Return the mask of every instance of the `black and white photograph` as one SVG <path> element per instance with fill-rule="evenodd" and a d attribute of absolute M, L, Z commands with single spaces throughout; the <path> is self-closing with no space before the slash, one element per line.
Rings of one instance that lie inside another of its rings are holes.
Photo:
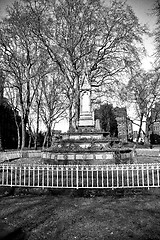
<path fill-rule="evenodd" d="M 0 240 L 136 240 L 160 240 L 160 0 L 0 0 Z"/>

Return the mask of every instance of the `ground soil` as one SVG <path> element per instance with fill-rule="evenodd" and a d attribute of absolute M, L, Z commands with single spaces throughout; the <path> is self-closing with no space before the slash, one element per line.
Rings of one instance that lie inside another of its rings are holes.
<path fill-rule="evenodd" d="M 134 190 L 130 189 L 126 190 L 71 190 L 45 190 L 29 189 L 0 187 L 0 240 L 4 239 L 19 240 L 44 240 L 42 239 L 71 240 L 75 239 L 82 240 L 114 240 L 128 239 L 151 240 L 160 239 L 160 189 L 140 189 Z M 12 162 L 17 164 L 26 163 L 42 163 L 40 159 L 20 159 Z M 146 162 L 151 162 L 151 158 L 150 156 Z M 144 163 L 142 157 L 140 160 Z"/>
<path fill-rule="evenodd" d="M 68 240 L 77 239 L 81 240 L 90 239 L 105 239 L 142 239 L 146 240 L 153 239 L 160 239 L 160 190 L 144 190 L 125 192 L 122 193 L 113 191 L 107 192 L 104 191 L 98 194 L 98 192 L 91 191 L 87 194 L 75 194 L 73 190 L 68 193 L 66 191 L 62 192 L 37 192 L 33 190 L 29 192 L 25 189 L 24 191 L 16 189 L 13 195 L 8 195 L 9 191 L 6 187 L 1 190 L 0 205 L 0 222 L 1 230 L 0 239 L 9 239 L 2 236 L 12 234 L 10 239 L 26 239 L 30 240 L 47 239 L 57 239 Z"/>

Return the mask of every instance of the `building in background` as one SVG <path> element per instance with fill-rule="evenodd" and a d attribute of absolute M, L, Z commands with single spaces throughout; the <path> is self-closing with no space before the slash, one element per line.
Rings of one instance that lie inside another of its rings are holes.
<path fill-rule="evenodd" d="M 149 127 L 150 139 L 152 144 L 160 143 L 160 103 L 156 103 L 154 108 L 152 108 L 151 113 L 151 119 L 150 117 L 151 126 Z"/>
<path fill-rule="evenodd" d="M 151 127 L 150 129 L 153 134 L 155 134 L 160 135 L 160 103 L 156 103 L 154 108 L 152 108 L 151 113 L 151 124 L 152 122 Z"/>
<path fill-rule="evenodd" d="M 127 142 L 128 140 L 132 141 L 133 139 L 133 129 L 132 122 L 128 119 L 127 115 L 127 111 L 125 107 L 121 108 L 117 107 L 113 110 L 115 110 L 115 112 L 118 128 L 118 136 L 122 141 L 123 142 Z"/>

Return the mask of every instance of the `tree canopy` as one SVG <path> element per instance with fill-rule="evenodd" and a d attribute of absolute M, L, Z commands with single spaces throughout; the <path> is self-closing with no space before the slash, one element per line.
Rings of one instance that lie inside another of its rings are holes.
<path fill-rule="evenodd" d="M 25 133 L 27 126 L 29 131 L 32 131 L 29 122 L 33 115 L 34 109 L 37 115 L 37 129 L 39 129 L 38 124 L 40 118 L 43 122 L 47 129 L 52 128 L 59 117 L 60 118 L 65 117 L 64 110 L 69 114 L 69 127 L 76 127 L 76 123 L 79 117 L 80 101 L 80 91 L 86 75 L 92 87 L 92 98 L 96 98 L 102 95 L 116 94 L 117 90 L 121 84 L 125 82 L 124 75 L 130 76 L 134 68 L 139 68 L 141 61 L 141 57 L 144 53 L 143 39 L 142 37 L 147 31 L 146 27 L 140 25 L 139 21 L 131 7 L 125 2 L 114 0 L 107 4 L 101 1 L 89 0 L 25 0 L 16 2 L 7 9 L 7 15 L 0 23 L 0 66 L 4 73 L 5 77 L 5 89 L 10 88 L 10 97 L 16 96 L 16 101 L 10 100 L 21 113 L 22 131 L 22 149 L 25 145 Z M 52 120 L 49 125 L 49 119 Z"/>

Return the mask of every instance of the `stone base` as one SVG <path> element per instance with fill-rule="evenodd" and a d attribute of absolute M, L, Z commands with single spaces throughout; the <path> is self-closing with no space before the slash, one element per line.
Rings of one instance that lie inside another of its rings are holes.
<path fill-rule="evenodd" d="M 84 134 L 88 132 L 91 133 L 95 132 L 95 130 L 94 126 L 78 126 L 78 132 L 80 133 L 84 133 Z"/>
<path fill-rule="evenodd" d="M 115 164 L 116 159 L 115 152 L 109 151 L 99 151 L 92 152 L 94 151 L 90 152 L 70 152 L 62 153 L 46 152 L 42 152 L 42 158 L 46 164 L 61 165 L 102 165 Z M 122 161 L 126 159 L 126 160 L 128 164 L 131 163 L 131 153 L 129 152 L 125 153 L 122 153 L 121 155 L 121 159 Z"/>
<path fill-rule="evenodd" d="M 64 165 L 78 165 L 76 164 L 83 165 L 100 165 L 113 164 L 115 163 L 114 152 L 92 152 L 84 153 L 80 152 L 66 153 L 59 153 L 47 152 L 43 152 L 42 154 L 42 158 L 46 160 L 46 163 L 53 164 Z"/>
<path fill-rule="evenodd" d="M 94 140 L 100 139 L 98 140 L 102 139 L 106 139 L 106 142 L 110 141 L 119 142 L 119 139 L 115 138 L 110 138 L 108 132 L 100 132 L 94 130 L 94 128 L 92 133 L 91 131 L 92 127 L 90 128 L 80 127 L 78 131 L 77 132 L 69 133 L 62 133 L 61 135 L 63 140 L 72 139 L 78 140 L 81 139 L 96 139 Z M 109 138 L 109 140 L 107 140 L 107 138 L 108 136 Z"/>
<path fill-rule="evenodd" d="M 87 112 L 86 113 L 82 113 L 80 116 L 78 124 L 78 127 L 94 127 L 95 124 L 94 123 L 93 117 L 91 113 Z"/>

